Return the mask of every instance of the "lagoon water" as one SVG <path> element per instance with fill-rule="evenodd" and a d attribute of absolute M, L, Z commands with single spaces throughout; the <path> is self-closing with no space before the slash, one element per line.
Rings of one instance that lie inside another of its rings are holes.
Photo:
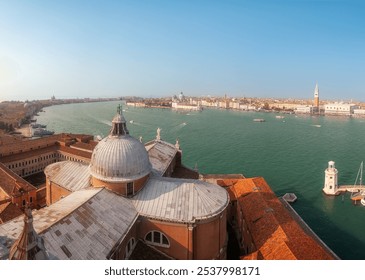
<path fill-rule="evenodd" d="M 322 192 L 325 168 L 330 160 L 335 161 L 339 174 L 339 185 L 349 185 L 354 184 L 361 161 L 365 160 L 365 119 L 354 119 L 342 117 L 320 117 L 285 115 L 284 119 L 275 118 L 277 114 L 271 113 L 244 112 L 212 109 L 181 114 L 168 109 L 148 109 L 123 106 L 123 113 L 127 121 L 130 134 L 138 139 L 141 135 L 144 142 L 155 138 L 157 128 L 161 127 L 161 135 L 164 140 L 174 143 L 178 137 L 183 154 L 183 163 L 190 168 L 197 166 L 200 173 L 241 173 L 248 177 L 263 176 L 277 195 L 281 196 L 287 192 L 294 192 L 299 200 L 292 206 L 321 239 L 342 259 L 365 259 L 365 207 L 353 205 L 348 194 L 335 197 L 327 197 Z M 118 102 L 100 102 L 60 105 L 45 108 L 38 118 L 38 123 L 47 124 L 47 129 L 53 130 L 57 133 L 63 132 L 80 133 L 107 136 L 111 126 L 111 119 L 115 115 Z M 252 122 L 256 118 L 264 118 L 266 122 Z"/>

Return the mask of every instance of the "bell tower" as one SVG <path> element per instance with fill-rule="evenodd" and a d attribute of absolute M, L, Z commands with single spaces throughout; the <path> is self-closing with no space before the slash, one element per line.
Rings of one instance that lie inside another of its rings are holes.
<path fill-rule="evenodd" d="M 319 108 L 319 91 L 318 84 L 317 82 L 315 87 L 314 94 L 314 107 Z"/>
<path fill-rule="evenodd" d="M 338 189 L 338 171 L 335 167 L 335 162 L 333 161 L 329 161 L 328 163 L 328 167 L 325 171 L 325 180 L 324 184 L 323 191 L 326 195 L 337 195 Z"/>

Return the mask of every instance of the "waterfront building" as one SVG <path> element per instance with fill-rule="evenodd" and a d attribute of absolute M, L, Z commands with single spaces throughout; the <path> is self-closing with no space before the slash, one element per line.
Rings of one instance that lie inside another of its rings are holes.
<path fill-rule="evenodd" d="M 172 98 L 171 108 L 175 110 L 190 111 L 201 111 L 202 109 L 200 101 L 196 101 L 191 98 L 189 100 L 184 96 L 183 92 L 181 92 L 178 97 L 174 96 Z"/>
<path fill-rule="evenodd" d="M 353 116 L 355 117 L 359 117 L 364 118 L 365 116 L 365 109 L 354 109 L 354 111 Z"/>
<path fill-rule="evenodd" d="M 132 107 L 139 107 L 143 108 L 146 107 L 146 104 L 142 102 L 138 102 L 130 101 L 125 103 L 127 104 L 125 105 Z"/>
<path fill-rule="evenodd" d="M 183 93 L 184 92 L 180 92 L 179 97 L 178 95 L 178 100 L 181 102 L 185 101 L 185 97 Z"/>
<path fill-rule="evenodd" d="M 199 105 L 194 105 L 187 103 L 172 102 L 172 108 L 176 110 L 180 110 L 201 111 L 202 109 L 203 108 Z"/>
<path fill-rule="evenodd" d="M 218 107 L 224 109 L 228 109 L 229 107 L 229 100 L 225 100 L 227 99 L 220 101 L 218 103 Z"/>
<path fill-rule="evenodd" d="M 328 164 L 328 166 L 325 171 L 325 179 L 324 183 L 323 192 L 328 195 L 337 195 L 338 193 L 338 171 L 335 167 L 335 162 L 333 161 L 329 161 Z"/>
<path fill-rule="evenodd" d="M 234 110 L 239 110 L 240 108 L 240 103 L 236 101 L 232 101 L 230 102 L 229 103 L 229 108 L 236 109 Z"/>
<path fill-rule="evenodd" d="M 256 106 L 248 104 L 240 104 L 239 107 L 240 110 L 250 111 L 254 111 L 256 110 Z"/>
<path fill-rule="evenodd" d="M 269 106 L 270 108 L 274 108 L 282 110 L 295 110 L 297 108 L 298 104 L 294 103 L 270 103 Z"/>
<path fill-rule="evenodd" d="M 156 138 L 144 144 L 129 135 L 125 119 L 120 108 L 113 119 L 110 134 L 99 142 L 95 142 L 90 136 L 61 134 L 35 140 L 24 141 L 4 148 L 0 146 L 0 159 L 5 169 L 18 171 L 12 175 L 18 178 L 25 175 L 13 162 L 29 162 L 28 158 L 38 154 L 38 164 L 46 175 L 45 198 L 47 206 L 33 211 L 32 225 L 37 236 L 43 240 L 46 256 L 52 259 L 225 259 L 227 255 L 228 240 L 236 239 L 239 243 L 237 258 L 246 259 L 333 259 L 337 258 L 308 228 L 288 204 L 277 198 L 263 178 L 246 178 L 240 174 L 204 176 L 182 165 L 182 150 L 177 140 L 175 145 L 164 141 L 158 128 Z M 25 219 L 21 216 L 0 225 L 0 260 L 18 255 L 10 253 L 16 248 L 25 232 L 30 232 L 29 222 L 30 216 L 28 212 Z M 27 243 L 23 242 L 22 251 L 29 249 Z M 229 239 L 227 227 L 233 229 Z M 50 158 L 43 157 L 49 153 L 54 156 Z"/>
<path fill-rule="evenodd" d="M 240 104 L 239 107 L 240 110 L 243 110 L 248 111 L 249 109 L 249 105 L 247 104 Z"/>
<path fill-rule="evenodd" d="M 339 102 L 341 103 L 335 103 L 325 104 L 325 114 L 330 115 L 335 115 L 350 116 L 355 113 L 354 112 L 355 109 L 359 109 L 359 106 L 354 104 Z"/>
<path fill-rule="evenodd" d="M 295 113 L 300 114 L 313 114 L 315 111 L 315 107 L 311 105 L 298 105 L 295 110 Z"/>
<path fill-rule="evenodd" d="M 207 107 L 218 107 L 218 102 L 209 100 L 202 100 L 201 103 L 202 106 Z"/>
<path fill-rule="evenodd" d="M 316 236 L 299 216 L 283 198 L 278 199 L 273 192 L 263 177 L 247 178 L 219 178 L 218 176 L 216 183 L 226 188 L 231 198 L 229 217 L 237 237 L 239 248 L 247 253 L 240 258 L 244 260 L 269 259 L 285 259 L 289 260 L 302 259 L 337 259 L 338 257 Z"/>
<path fill-rule="evenodd" d="M 304 105 L 296 105 L 294 111 L 297 114 L 315 114 L 320 112 L 319 101 L 319 90 L 318 83 L 316 83 L 314 92 L 314 96 L 313 105 L 306 104 Z"/>
<path fill-rule="evenodd" d="M 23 213 L 19 210 L 29 204 L 33 204 L 37 202 L 37 189 L 29 183 L 22 178 L 18 176 L 12 171 L 0 162 L 0 224 L 8 221 L 22 214 Z"/>

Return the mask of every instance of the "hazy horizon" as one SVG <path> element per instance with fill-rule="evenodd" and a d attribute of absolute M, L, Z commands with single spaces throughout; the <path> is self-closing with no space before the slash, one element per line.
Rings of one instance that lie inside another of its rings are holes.
<path fill-rule="evenodd" d="M 364 11 L 365 3 L 358 1 L 302 0 L 256 1 L 252 0 L 204 1 L 172 1 L 156 0 L 134 1 L 0 1 L 0 28 L 1 32 L 0 57 L 0 100 L 32 100 L 49 99 L 53 94 L 58 98 L 89 98 L 128 96 L 153 97 L 166 97 L 183 92 L 188 96 L 216 96 L 243 97 L 312 99 L 316 81 L 319 85 L 321 99 L 332 100 L 349 100 L 364 101 L 365 86 L 363 80 L 365 60 Z"/>

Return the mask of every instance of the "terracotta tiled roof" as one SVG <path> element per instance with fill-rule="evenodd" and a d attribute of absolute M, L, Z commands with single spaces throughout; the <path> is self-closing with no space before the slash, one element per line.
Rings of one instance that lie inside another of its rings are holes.
<path fill-rule="evenodd" d="M 6 193 L 10 196 L 14 196 L 21 195 L 20 191 L 28 192 L 32 190 L 36 190 L 36 188 L 20 177 L 1 163 L 0 164 L 0 186 L 4 191 Z"/>
<path fill-rule="evenodd" d="M 92 152 L 95 146 L 96 145 L 92 145 L 88 143 L 78 142 L 77 142 L 70 147 L 75 148 L 91 151 Z"/>
<path fill-rule="evenodd" d="M 217 184 L 223 187 L 229 187 L 235 185 L 238 181 L 238 179 L 218 179 L 217 182 Z"/>
<path fill-rule="evenodd" d="M 6 162 L 11 162 L 19 160 L 23 160 L 23 159 L 37 156 L 50 152 L 56 151 L 58 147 L 54 144 L 53 146 L 46 147 L 44 148 L 36 149 L 29 151 L 25 151 L 21 153 L 5 156 L 1 157 L 1 162 L 8 163 Z"/>
<path fill-rule="evenodd" d="M 0 146 L 2 145 L 6 145 L 11 144 L 17 141 L 18 142 L 20 142 L 22 138 L 10 135 L 4 134 L 6 135 L 0 135 Z"/>
<path fill-rule="evenodd" d="M 75 139 L 80 142 L 83 142 L 84 140 L 88 141 L 86 140 L 92 140 L 93 138 L 93 136 L 92 135 L 82 134 L 65 133 L 64 133 L 61 133 L 60 135 L 64 140 L 64 138 L 71 139 Z"/>
<path fill-rule="evenodd" d="M 259 256 L 259 252 L 258 251 L 254 251 L 254 252 L 243 256 L 242 255 L 240 259 L 243 260 L 258 260 L 262 259 L 262 256 Z"/>
<path fill-rule="evenodd" d="M 266 182 L 261 176 L 256 178 L 242 179 L 237 181 L 229 190 L 237 199 L 239 207 L 241 207 L 243 215 L 247 223 L 255 245 L 259 253 L 244 257 L 244 259 L 256 258 L 261 259 L 332 259 L 335 257 L 326 249 L 297 222 L 276 196 Z"/>
<path fill-rule="evenodd" d="M 62 152 L 65 152 L 70 154 L 82 157 L 87 159 L 91 159 L 92 151 L 88 152 L 72 148 L 63 146 L 62 146 L 58 149 Z"/>
<path fill-rule="evenodd" d="M 9 155 L 16 154 L 31 150 L 35 150 L 39 148 L 39 147 L 43 147 L 55 145 L 60 139 L 60 135 L 59 134 L 57 135 L 53 135 L 42 138 L 29 140 L 31 139 L 24 139 L 20 141 L 16 141 L 0 146 L 0 153 L 4 154 Z"/>
<path fill-rule="evenodd" d="M 0 224 L 11 220 L 23 214 L 21 210 L 14 204 L 10 202 L 5 202 L 7 203 L 0 204 Z"/>

